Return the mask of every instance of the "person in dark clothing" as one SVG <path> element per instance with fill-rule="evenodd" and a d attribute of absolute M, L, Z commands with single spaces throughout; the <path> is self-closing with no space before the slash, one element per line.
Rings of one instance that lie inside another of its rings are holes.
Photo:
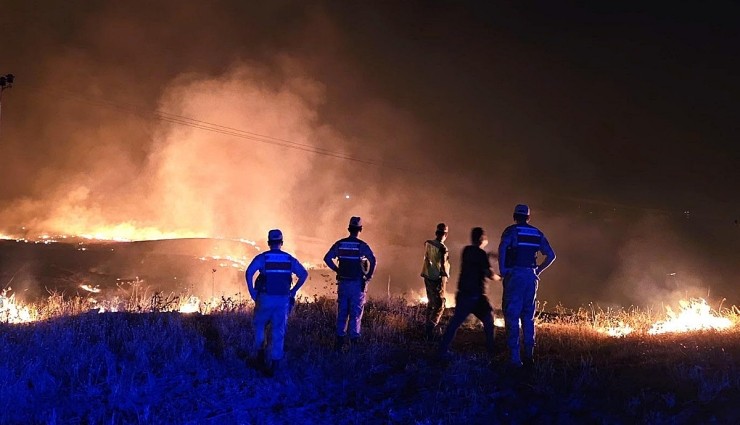
<path fill-rule="evenodd" d="M 471 245 L 465 247 L 462 254 L 461 269 L 458 284 L 458 291 L 456 295 L 456 301 L 455 312 L 448 325 L 443 336 L 440 347 L 440 355 L 446 358 L 449 354 L 449 347 L 459 326 L 465 321 L 470 314 L 474 314 L 484 325 L 487 351 L 492 355 L 494 351 L 494 324 L 493 309 L 485 293 L 485 280 L 494 278 L 489 259 L 489 255 L 483 250 L 488 241 L 484 229 L 477 227 L 471 230 Z"/>

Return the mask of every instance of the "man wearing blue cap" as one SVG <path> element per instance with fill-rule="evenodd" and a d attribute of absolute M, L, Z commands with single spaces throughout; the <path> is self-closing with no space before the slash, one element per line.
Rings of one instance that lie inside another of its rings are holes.
<path fill-rule="evenodd" d="M 297 292 L 307 279 L 308 273 L 301 263 L 291 255 L 281 250 L 283 243 L 283 236 L 281 231 L 277 229 L 268 231 L 268 239 L 269 251 L 258 254 L 251 262 L 246 271 L 246 279 L 249 292 L 255 303 L 253 324 L 255 329 L 254 349 L 257 355 L 257 362 L 265 362 L 265 352 L 263 346 L 265 342 L 265 328 L 267 323 L 271 323 L 271 343 L 270 358 L 266 363 L 268 374 L 273 375 L 284 355 L 284 341 L 289 307 Z M 294 273 L 298 279 L 295 285 L 291 287 Z M 259 272 L 258 278 L 254 281 L 255 272 Z"/>
<path fill-rule="evenodd" d="M 351 341 L 356 341 L 360 338 L 361 321 L 364 310 L 367 283 L 371 280 L 376 267 L 376 259 L 369 245 L 357 237 L 362 230 L 362 222 L 360 217 L 351 217 L 348 228 L 350 235 L 335 242 L 325 255 L 324 260 L 327 266 L 337 274 L 338 288 L 338 301 L 337 334 L 335 348 L 338 352 L 342 349 L 348 329 Z M 365 263 L 370 263 L 365 271 Z"/>
<path fill-rule="evenodd" d="M 503 278 L 503 308 L 508 346 L 510 351 L 510 362 L 515 367 L 521 367 L 524 359 L 524 365 L 531 367 L 534 363 L 533 355 L 535 343 L 535 334 L 534 319 L 537 289 L 540 274 L 555 260 L 556 256 L 543 232 L 529 224 L 530 210 L 527 205 L 520 204 L 515 207 L 513 215 L 515 223 L 504 230 L 498 250 L 500 274 Z M 520 319 L 524 343 L 524 356 L 520 356 Z M 537 261 L 538 252 L 545 256 L 543 260 L 538 266 Z"/>

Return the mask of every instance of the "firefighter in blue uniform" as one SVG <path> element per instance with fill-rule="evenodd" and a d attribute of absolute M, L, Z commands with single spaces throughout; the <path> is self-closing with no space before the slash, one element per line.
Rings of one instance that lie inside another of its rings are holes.
<path fill-rule="evenodd" d="M 367 284 L 372 279 L 376 266 L 376 259 L 369 245 L 357 237 L 362 230 L 362 222 L 360 217 L 351 217 L 348 228 L 350 235 L 335 242 L 325 255 L 324 261 L 328 267 L 337 273 L 338 289 L 338 301 L 337 332 L 335 348 L 338 351 L 342 349 L 348 330 L 351 341 L 357 341 L 360 336 L 361 323 L 366 297 Z M 365 271 L 365 262 L 370 263 Z"/>
<path fill-rule="evenodd" d="M 265 340 L 265 328 L 267 323 L 271 323 L 271 343 L 270 358 L 266 362 L 268 374 L 274 373 L 284 355 L 284 340 L 289 309 L 291 304 L 294 300 L 297 292 L 305 282 L 308 276 L 308 272 L 298 260 L 289 254 L 281 250 L 283 243 L 283 236 L 281 231 L 277 229 L 268 231 L 268 239 L 269 251 L 261 253 L 254 258 L 246 270 L 246 281 L 250 295 L 255 302 L 255 306 L 253 323 L 255 330 L 254 348 L 258 362 L 265 362 L 265 356 L 264 346 Z M 296 284 L 292 286 L 294 273 L 298 278 Z M 253 276 L 259 272 L 256 282 Z"/>
<path fill-rule="evenodd" d="M 500 274 L 503 278 L 503 307 L 508 347 L 510 351 L 510 363 L 516 367 L 534 365 L 535 328 L 534 319 L 537 288 L 540 274 L 555 260 L 556 256 L 543 232 L 529 224 L 530 210 L 527 205 L 520 204 L 515 207 L 513 215 L 515 223 L 504 230 L 498 250 Z M 524 350 L 523 357 L 520 352 L 520 319 L 522 329 Z M 538 266 L 537 261 L 538 252 L 545 256 Z"/>

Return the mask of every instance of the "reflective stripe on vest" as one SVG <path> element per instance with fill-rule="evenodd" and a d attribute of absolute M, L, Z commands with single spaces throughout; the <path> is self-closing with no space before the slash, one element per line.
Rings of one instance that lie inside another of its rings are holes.
<path fill-rule="evenodd" d="M 513 265 L 521 267 L 536 267 L 536 255 L 540 248 L 542 239 L 542 233 L 536 228 L 525 226 L 516 226 L 516 237 L 514 246 L 516 251 L 514 258 Z"/>
<path fill-rule="evenodd" d="M 292 258 L 289 254 L 281 253 L 264 253 L 265 264 L 264 268 L 265 282 L 265 293 L 269 295 L 289 295 L 292 282 Z"/>
<path fill-rule="evenodd" d="M 345 279 L 360 279 L 365 275 L 362 267 L 362 257 L 360 251 L 360 242 L 352 241 L 340 241 L 338 247 L 339 269 L 339 277 Z"/>

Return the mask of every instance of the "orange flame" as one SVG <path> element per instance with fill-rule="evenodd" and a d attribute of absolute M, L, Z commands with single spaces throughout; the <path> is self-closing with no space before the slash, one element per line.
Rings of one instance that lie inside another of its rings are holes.
<path fill-rule="evenodd" d="M 684 332 L 704 330 L 725 330 L 730 328 L 734 325 L 729 318 L 715 316 L 712 312 L 710 307 L 703 298 L 687 300 L 681 300 L 679 304 L 681 308 L 677 314 L 668 306 L 666 307 L 668 319 L 654 323 L 652 327 L 648 330 L 648 334 L 653 335 L 674 332 Z"/>

